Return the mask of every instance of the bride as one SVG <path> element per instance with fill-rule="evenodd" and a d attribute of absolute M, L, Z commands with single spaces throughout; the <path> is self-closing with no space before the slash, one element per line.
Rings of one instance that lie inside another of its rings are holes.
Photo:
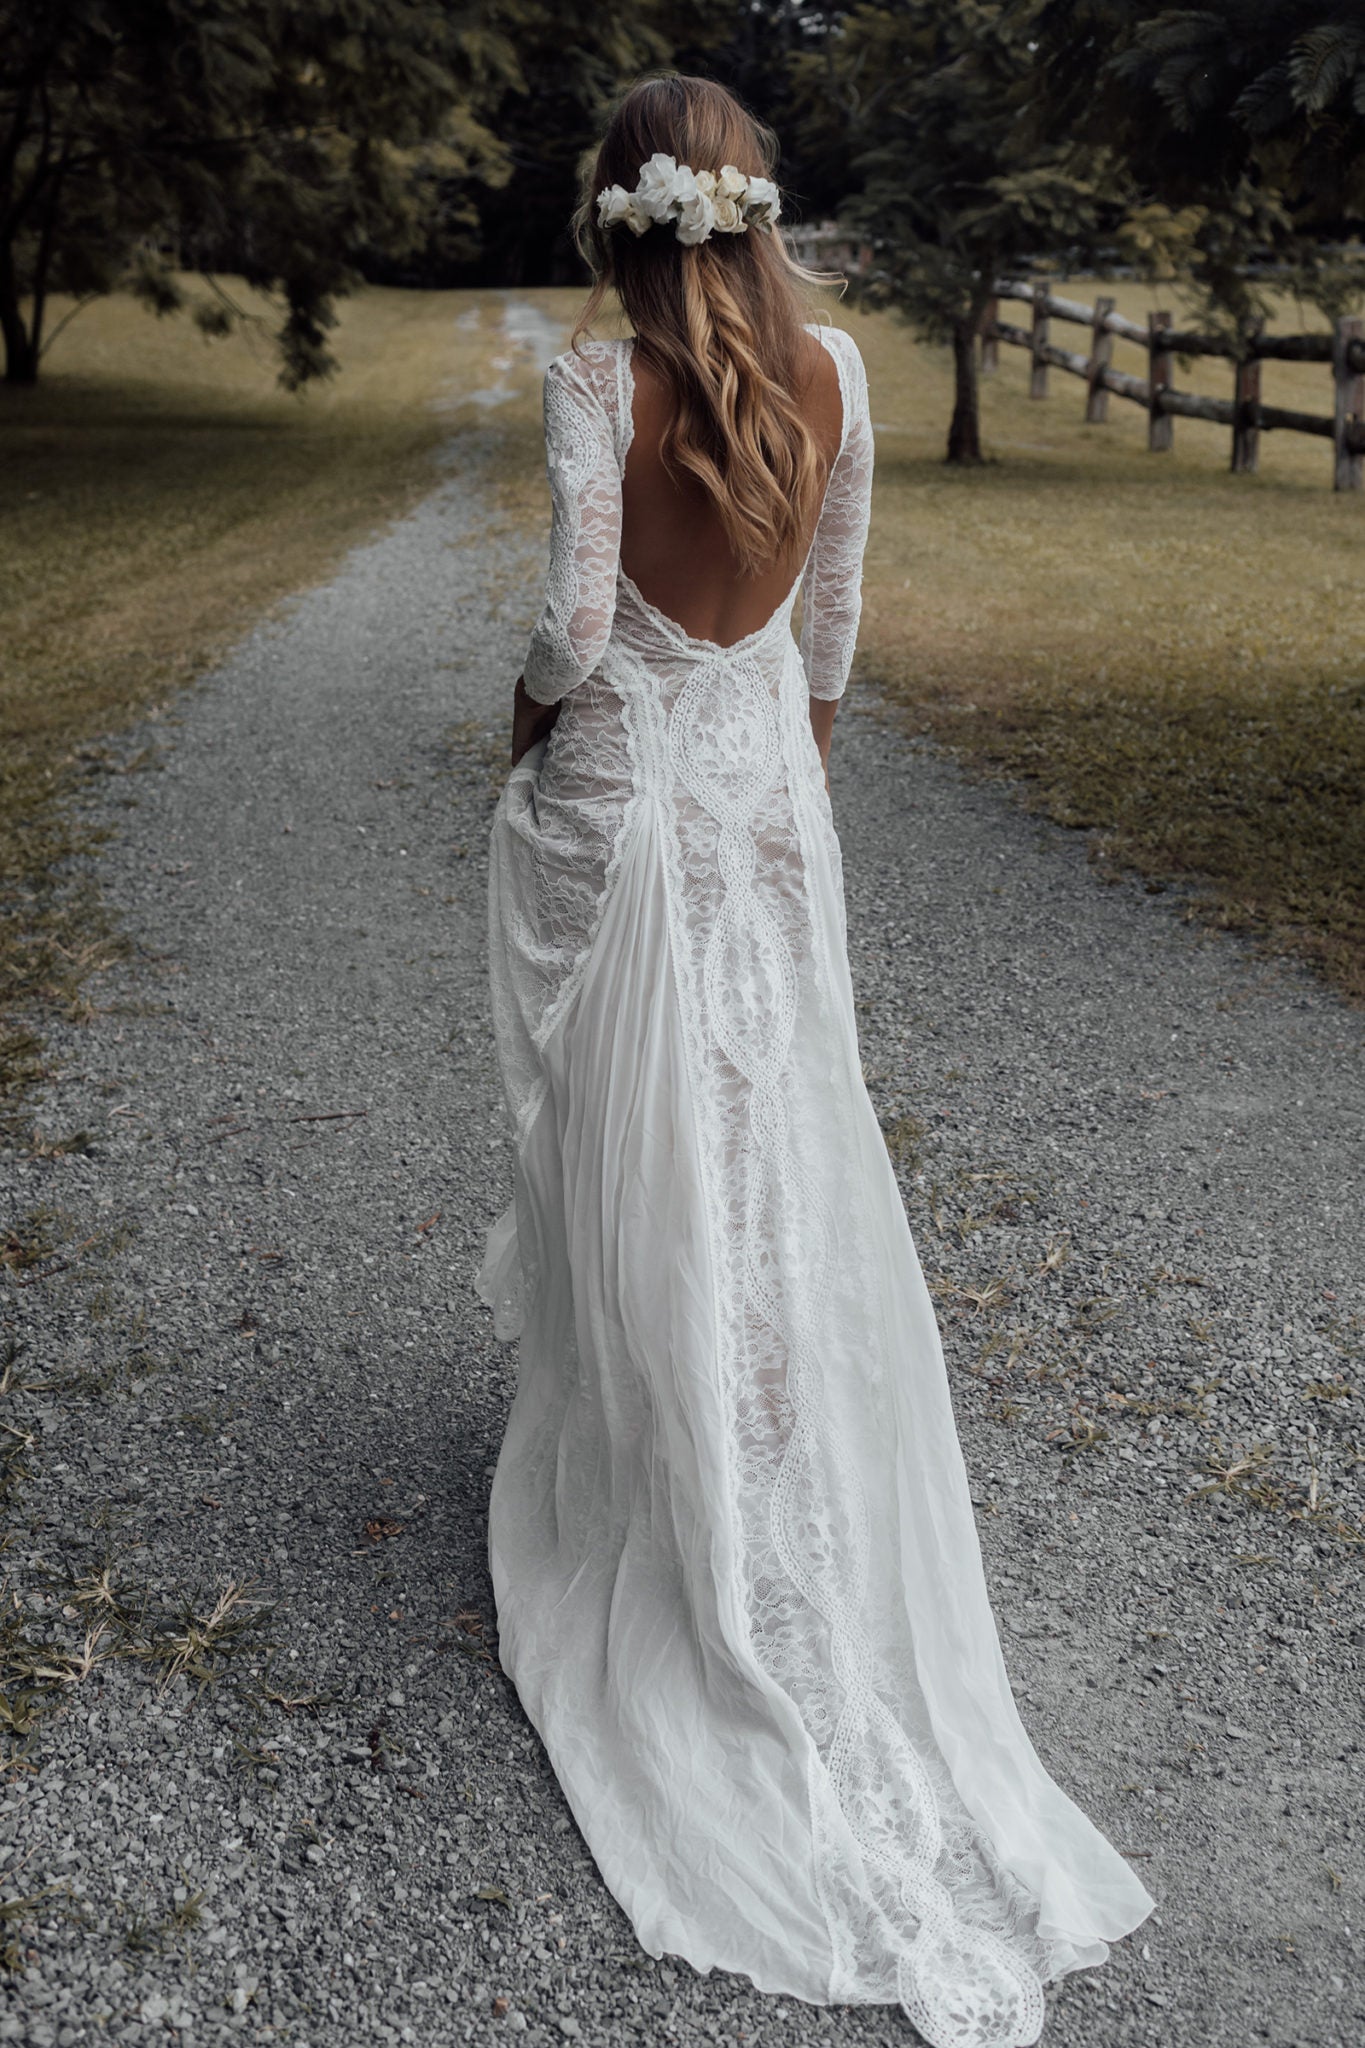
<path fill-rule="evenodd" d="M 1016 1712 L 990 1607 L 934 1315 L 859 1060 L 827 760 L 856 632 L 874 452 L 863 364 L 847 333 L 803 320 L 803 276 L 782 243 L 772 140 L 718 84 L 672 75 L 636 84 L 604 136 L 579 234 L 598 280 L 574 339 L 544 379 L 553 522 L 545 601 L 516 691 L 512 767 L 491 830 L 490 969 L 497 1046 L 515 1141 L 514 1203 L 491 1229 L 477 1283 L 502 1339 L 519 1338 L 517 1388 L 492 1486 L 489 1538 L 502 1656 L 603 1876 L 649 1953 L 745 1973 L 759 1989 L 818 2003 L 898 2003 L 934 2048 L 1016 2048 L 1040 2035 L 1046 1982 L 1099 1962 L 1155 1903 L 1125 1861 L 1046 1773 Z M 581 338 L 612 287 L 634 328 L 625 342 Z"/>

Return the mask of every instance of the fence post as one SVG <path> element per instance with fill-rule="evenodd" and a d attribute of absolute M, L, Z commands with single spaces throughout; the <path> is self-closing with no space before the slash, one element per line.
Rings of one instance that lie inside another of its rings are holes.
<path fill-rule="evenodd" d="M 1259 357 L 1248 355 L 1238 359 L 1235 366 L 1234 411 L 1231 465 L 1233 473 L 1255 473 L 1258 467 L 1260 423 L 1261 379 L 1262 366 Z M 1259 322 L 1249 340 L 1249 346 L 1253 348 L 1261 330 Z"/>
<path fill-rule="evenodd" d="M 1160 396 L 1173 382 L 1171 353 L 1164 347 L 1164 334 L 1173 326 L 1173 315 L 1168 311 L 1157 311 L 1149 314 L 1149 426 L 1148 445 L 1150 451 L 1161 452 L 1171 450 L 1173 443 L 1173 417 L 1160 409 Z"/>
<path fill-rule="evenodd" d="M 1102 380 L 1102 372 L 1110 364 L 1114 337 L 1105 327 L 1106 320 L 1114 310 L 1116 302 L 1113 297 L 1097 296 L 1094 306 L 1091 346 L 1086 375 L 1086 398 L 1084 416 L 1086 423 L 1100 423 L 1107 419 L 1108 392 Z"/>
<path fill-rule="evenodd" d="M 1354 451 L 1349 444 L 1348 435 L 1365 431 L 1365 372 L 1351 367 L 1350 356 L 1352 344 L 1365 345 L 1365 320 L 1357 316 L 1342 316 L 1337 319 L 1333 347 L 1334 404 L 1334 490 L 1361 490 L 1365 465 L 1358 444 Z"/>
<path fill-rule="evenodd" d="M 1031 363 L 1030 398 L 1043 399 L 1047 394 L 1047 364 L 1040 351 L 1049 339 L 1049 323 L 1047 309 L 1049 282 L 1044 280 L 1034 283 L 1032 290 Z"/>
<path fill-rule="evenodd" d="M 982 315 L 981 328 L 980 372 L 983 376 L 994 374 L 998 368 L 999 356 L 999 340 L 994 330 L 999 312 L 999 299 L 993 295 L 987 302 Z"/>

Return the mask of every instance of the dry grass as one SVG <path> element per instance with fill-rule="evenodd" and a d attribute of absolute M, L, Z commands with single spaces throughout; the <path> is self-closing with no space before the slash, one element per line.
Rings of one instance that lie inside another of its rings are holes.
<path fill-rule="evenodd" d="M 1365 592 L 1359 573 L 1365 495 L 1332 493 L 1330 444 L 1300 435 L 1263 434 L 1260 475 L 1230 475 L 1228 430 L 1177 419 L 1173 454 L 1149 455 L 1143 411 L 1113 396 L 1106 425 L 1082 424 L 1083 384 L 1054 370 L 1047 400 L 1029 401 L 1025 352 L 1002 347 L 1000 371 L 983 385 L 983 426 L 991 462 L 975 471 L 948 470 L 940 460 L 952 386 L 945 352 L 919 347 L 896 321 L 840 312 L 867 360 L 879 463 L 860 658 L 909 718 L 986 768 L 1024 781 L 1030 798 L 1060 822 L 1094 829 L 1099 854 L 1162 882 L 1189 877 L 1208 915 L 1314 958 L 1353 996 L 1365 996 Z M 1325 366 L 1267 364 L 1265 401 L 1327 413 L 1332 389 Z M 1176 372 L 1181 387 L 1229 396 L 1230 366 L 1206 358 Z M 1118 287 L 1120 309 L 1137 318 L 1169 295 Z M 1279 332 L 1321 327 L 1320 317 L 1287 304 L 1276 323 Z M 1141 373 L 1142 352 L 1119 343 L 1115 365 Z M 1083 351 L 1084 330 L 1054 326 L 1054 337 Z M 1066 294 L 1089 301 L 1094 289 L 1078 280 Z"/>
<path fill-rule="evenodd" d="M 196 675 L 276 602 L 326 574 L 356 541 L 409 506 L 430 483 L 460 389 L 487 385 L 502 326 L 496 294 L 414 294 L 370 290 L 344 303 L 337 345 L 344 368 L 331 384 L 294 399 L 279 391 L 265 337 L 251 329 L 209 344 L 185 321 L 160 322 L 124 298 L 87 308 L 61 337 L 36 391 L 0 390 L 0 621 L 0 1096 L 40 1070 L 41 1045 L 12 1019 L 35 1004 L 79 1005 L 82 980 L 117 949 L 92 892 L 58 880 L 72 832 L 53 800 L 80 775 L 136 768 L 99 742 Z"/>

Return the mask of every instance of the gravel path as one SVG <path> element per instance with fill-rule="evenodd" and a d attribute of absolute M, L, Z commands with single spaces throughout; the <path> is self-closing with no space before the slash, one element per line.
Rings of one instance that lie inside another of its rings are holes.
<path fill-rule="evenodd" d="M 875 2044 L 910 2040 L 894 2013 L 792 2007 L 643 1956 L 601 1885 L 492 1651 L 483 1513 L 513 1372 L 469 1286 L 484 1232 L 510 1181 L 483 991 L 485 846 L 538 565 L 522 540 L 492 536 L 480 471 L 493 444 L 469 439 L 437 494 L 117 750 L 123 763 L 151 744 L 154 769 L 99 778 L 84 801 L 113 831 L 99 870 L 138 956 L 99 982 L 97 1016 L 53 1040 L 59 1069 L 39 1119 L 51 1149 L 4 1167 L 13 1248 L 2 1336 L 21 1339 L 8 1394 L 9 1660 L 35 1645 L 31 1748 L 0 1788 L 0 1894 L 8 1959 L 0 2038 L 32 2045 L 276 2040 L 301 2048 L 526 2040 Z M 893 733 L 854 681 L 833 757 L 864 1057 L 939 1305 L 991 1583 L 1023 1712 L 1049 1767 L 1137 1864 L 1161 1905 L 1133 1943 L 1051 1995 L 1050 2048 L 1357 2045 L 1365 2028 L 1360 1786 L 1362 1289 L 1363 1020 L 1293 970 L 1268 967 L 1183 919 L 1177 898 L 1097 883 L 1084 846 Z M 212 1624 L 214 1599 L 248 1581 L 241 1604 Z"/>

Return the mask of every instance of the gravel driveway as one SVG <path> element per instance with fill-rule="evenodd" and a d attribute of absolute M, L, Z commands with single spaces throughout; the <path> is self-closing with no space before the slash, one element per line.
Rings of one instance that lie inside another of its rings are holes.
<path fill-rule="evenodd" d="M 496 1659 L 483 1543 L 487 1485 L 513 1378 L 469 1282 L 510 1177 L 483 990 L 485 843 L 539 562 L 516 536 L 491 537 L 484 477 L 493 438 L 462 440 L 448 482 L 118 750 L 113 768 L 152 748 L 153 767 L 95 778 L 84 805 L 112 830 L 99 873 L 137 955 L 96 984 L 97 1015 L 54 1036 L 59 1073 L 39 1111 L 47 1147 L 4 1165 L 9 1374 L 3 1487 L 14 1606 L 3 1626 L 25 1752 L 0 1786 L 0 2039 L 32 2044 L 276 2041 L 298 2048 L 478 2041 L 894 2043 L 913 2038 L 894 2012 L 789 2006 L 644 1956 L 600 1883 Z M 832 763 L 866 1068 L 939 1304 L 988 1571 L 1024 1716 L 1051 1770 L 1137 1864 L 1160 1908 L 1109 1964 L 1051 1993 L 1050 2048 L 1353 2047 L 1365 2036 L 1360 1741 L 1365 1022 L 1303 976 L 1201 931 L 1173 895 L 1099 884 L 1083 838 L 1048 827 L 886 724 L 855 675 Z"/>

